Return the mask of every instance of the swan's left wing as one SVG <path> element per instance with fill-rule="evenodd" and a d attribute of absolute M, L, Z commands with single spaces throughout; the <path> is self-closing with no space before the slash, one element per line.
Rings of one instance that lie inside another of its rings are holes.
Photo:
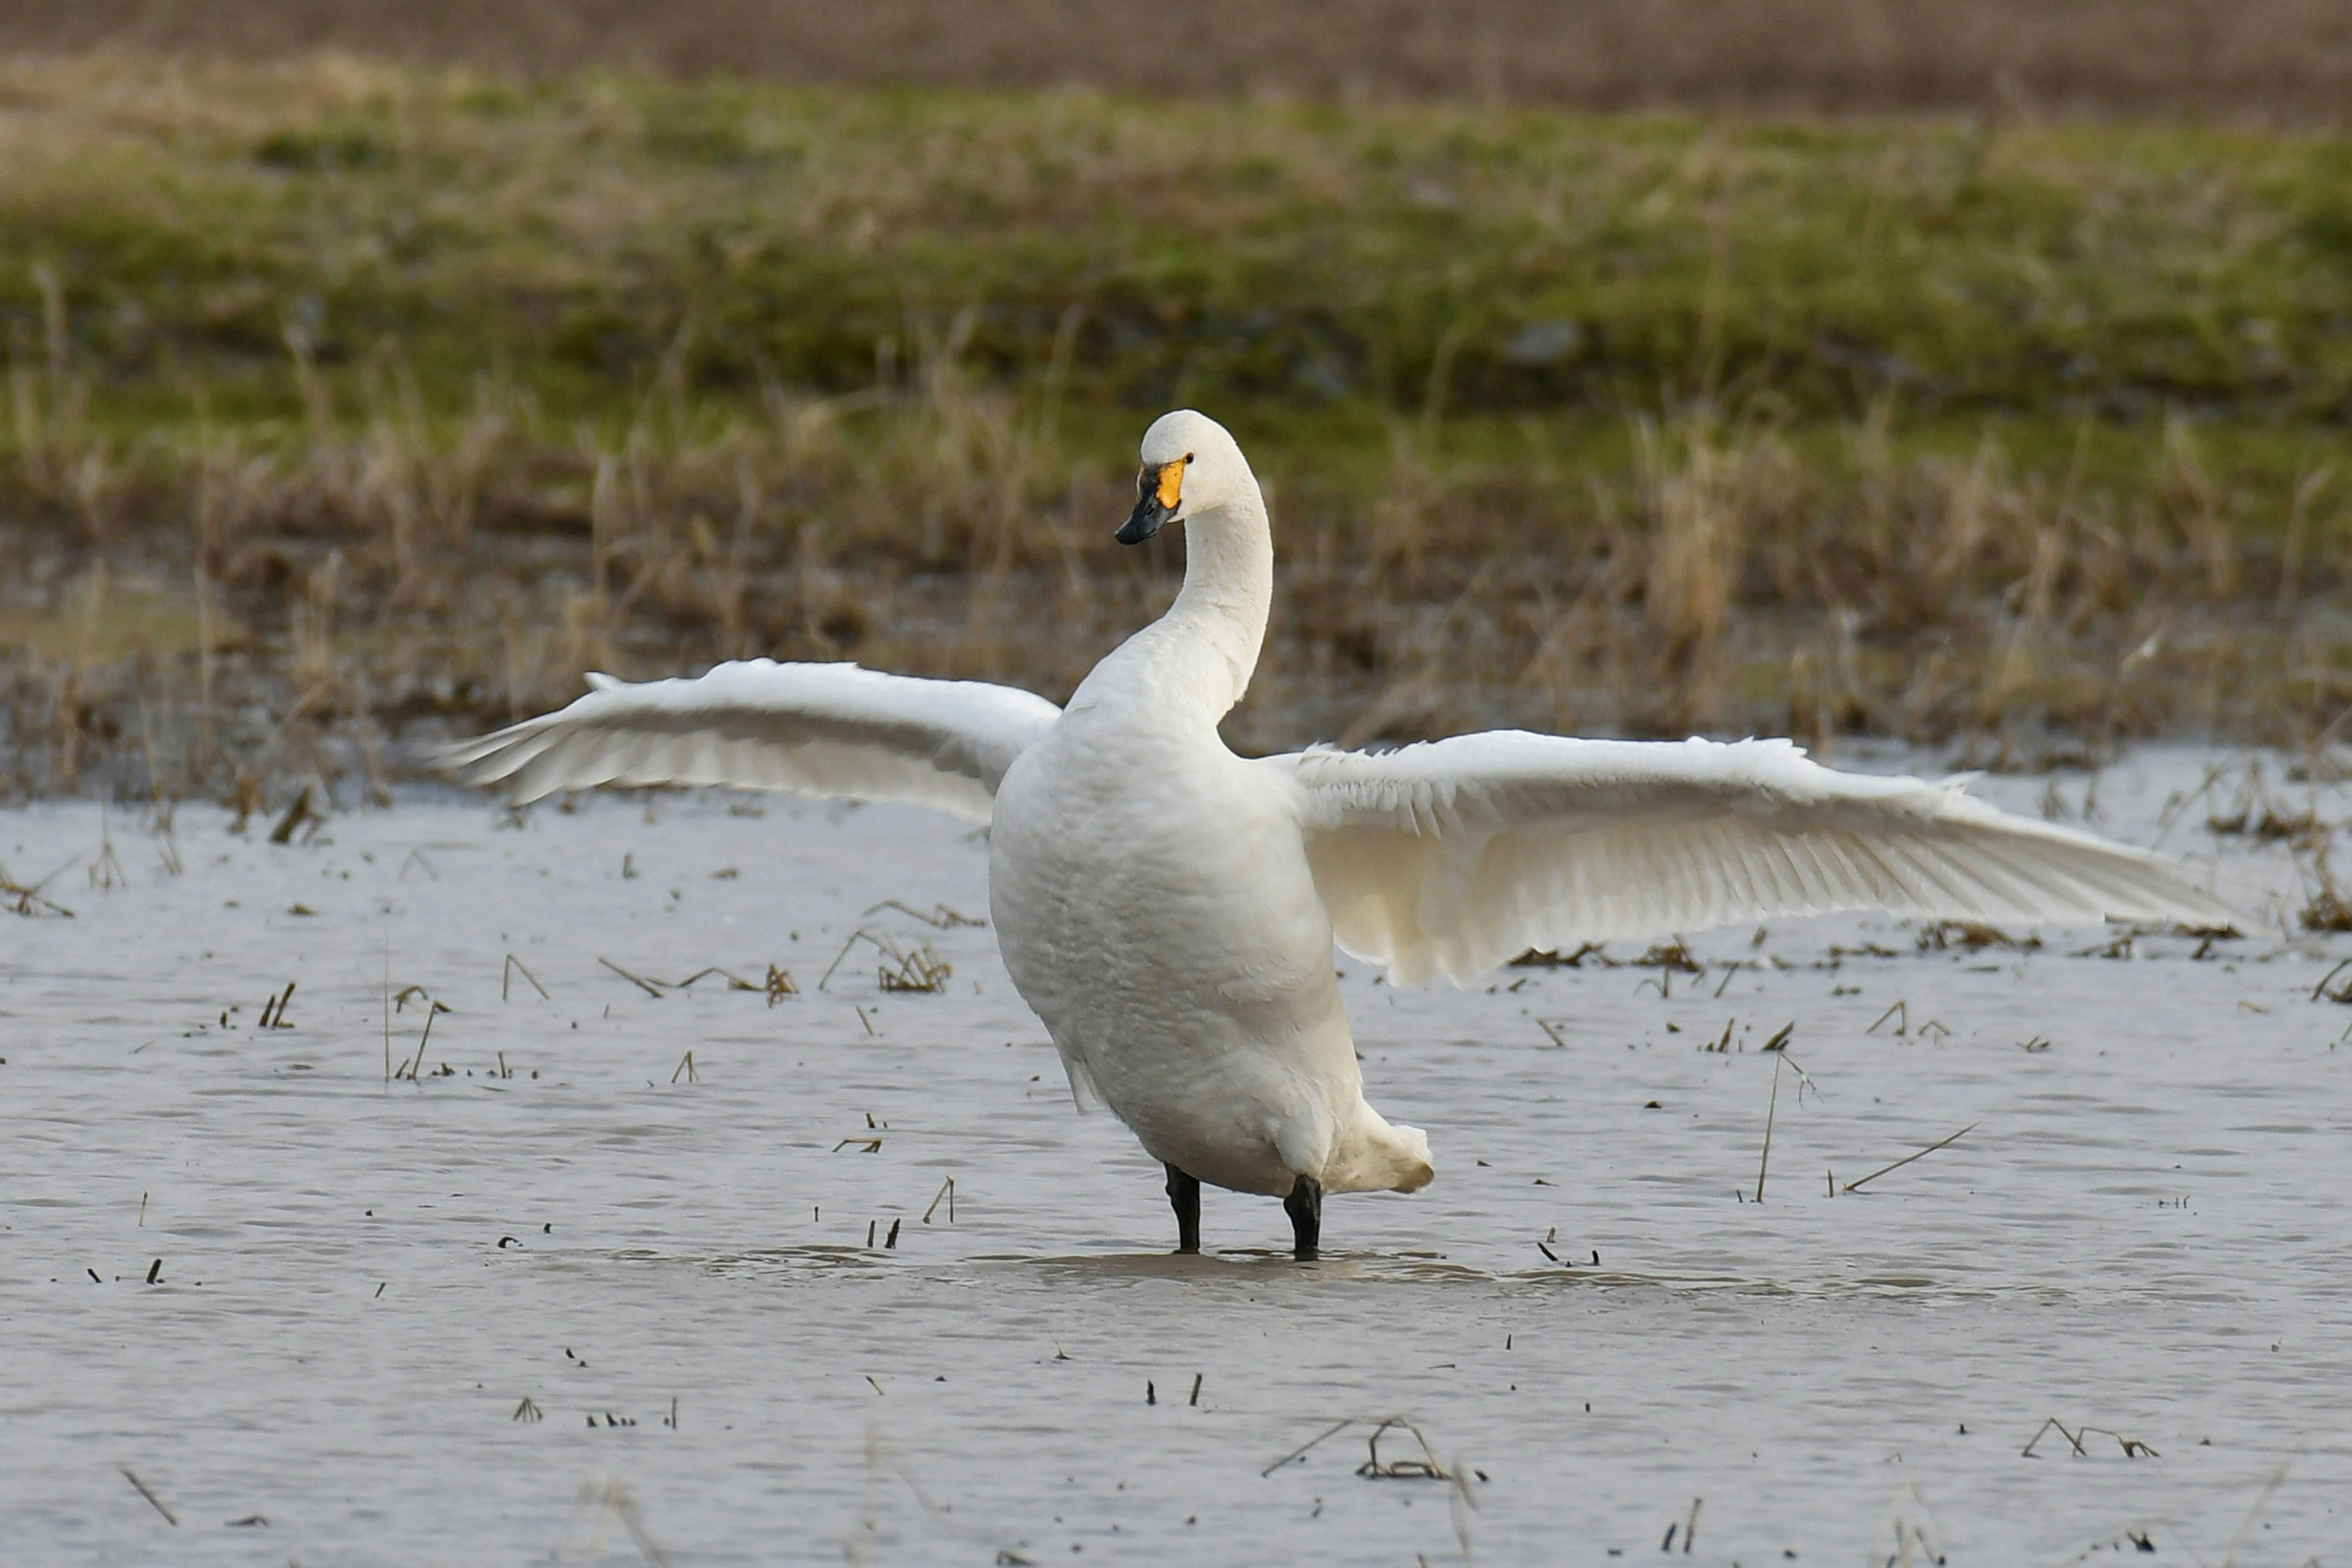
<path fill-rule="evenodd" d="M 1650 937 L 1734 921 L 1859 909 L 1985 921 L 2095 921 L 2107 917 L 2222 925 L 2241 917 L 2227 900 L 2200 889 L 2177 862 L 2077 831 L 2010 816 L 1968 795 L 1962 784 L 1843 773 L 1817 765 L 1788 741 L 1649 742 L 1592 741 L 1498 731 L 1369 754 L 1320 749 L 1263 760 L 1300 786 L 1307 858 L 1340 947 L 1413 984 L 1439 973 L 1460 984 L 1528 949 Z"/>
<path fill-rule="evenodd" d="M 719 664 L 699 678 L 626 684 L 599 674 L 588 677 L 593 689 L 563 709 L 453 747 L 442 754 L 441 764 L 467 784 L 507 781 L 519 804 L 557 792 L 606 784 L 718 785 L 926 805 L 985 823 L 992 816 L 996 788 L 1014 759 L 1053 725 L 1061 710 L 1046 700 L 1007 686 L 891 676 L 846 663 L 799 664 L 758 660 Z"/>

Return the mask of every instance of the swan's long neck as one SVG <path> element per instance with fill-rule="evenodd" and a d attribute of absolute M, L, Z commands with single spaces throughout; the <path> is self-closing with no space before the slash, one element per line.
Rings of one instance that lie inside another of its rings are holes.
<path fill-rule="evenodd" d="M 1160 659 L 1181 662 L 1185 686 L 1212 708 L 1211 720 L 1222 718 L 1244 694 L 1259 658 L 1267 626 L 1273 585 L 1273 553 L 1270 529 L 1262 494 L 1252 477 L 1236 500 L 1185 520 L 1186 570 L 1182 587 L 1156 630 L 1166 635 L 1153 638 Z"/>

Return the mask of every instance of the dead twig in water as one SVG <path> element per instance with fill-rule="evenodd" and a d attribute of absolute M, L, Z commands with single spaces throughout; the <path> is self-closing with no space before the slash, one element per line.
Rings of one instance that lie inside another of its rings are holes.
<path fill-rule="evenodd" d="M 184 863 L 177 845 L 173 824 L 174 806 L 167 803 L 156 806 L 153 825 L 151 831 L 160 860 L 168 875 L 175 878 L 184 874 Z"/>
<path fill-rule="evenodd" d="M 2127 960 L 2133 957 L 2134 939 L 2130 932 L 2122 932 L 2112 938 L 2108 942 L 2072 951 L 2069 956 L 2079 957 L 2095 957 L 2112 960 Z"/>
<path fill-rule="evenodd" d="M 1585 958 L 1602 953 L 1604 943 L 1587 942 L 1579 946 L 1572 953 L 1563 955 L 1552 950 L 1528 949 L 1507 963 L 1510 967 L 1536 967 L 1539 968 L 1580 967 Z"/>
<path fill-rule="evenodd" d="M 1269 1477 L 1277 1469 L 1289 1463 L 1301 1458 L 1307 1453 L 1326 1440 L 1357 1423 L 1360 1418 L 1349 1417 L 1338 1422 L 1307 1442 L 1270 1464 L 1259 1472 L 1262 1479 Z"/>
<path fill-rule="evenodd" d="M 677 1083 L 682 1073 L 688 1083 L 699 1082 L 698 1071 L 694 1063 L 693 1053 L 690 1048 L 684 1055 L 670 1081 L 674 1085 Z"/>
<path fill-rule="evenodd" d="M 1261 1469 L 1261 1479 L 1300 1458 L 1327 1440 L 1353 1426 L 1366 1424 L 1374 1427 L 1368 1440 L 1368 1458 L 1355 1472 L 1365 1479 L 1450 1479 L 1450 1476 L 1438 1460 L 1425 1435 L 1412 1421 L 1403 1416 L 1349 1417 L 1339 1420 L 1307 1442 Z M 1409 1431 L 1421 1445 L 1422 1458 L 1381 1462 L 1378 1450 L 1379 1438 L 1395 1427 Z"/>
<path fill-rule="evenodd" d="M 1980 1122 L 1971 1124 L 1947 1137 L 1852 1182 L 1845 1184 L 1842 1191 L 1850 1194 L 1879 1176 L 1900 1168 L 1956 1142 L 1979 1126 Z"/>
<path fill-rule="evenodd" d="M 936 958 L 926 945 L 919 945 L 910 952 L 900 953 L 890 948 L 898 969 L 883 968 L 878 974 L 879 985 L 884 991 L 916 992 L 929 994 L 941 994 L 952 972 L 950 964 Z"/>
<path fill-rule="evenodd" d="M 101 822 L 101 847 L 99 858 L 89 868 L 89 876 L 90 887 L 102 892 L 110 892 L 118 887 L 129 888 L 128 878 L 113 848 L 110 834 L 110 813 L 102 801 Z"/>
<path fill-rule="evenodd" d="M 1691 1552 L 1696 1531 L 1696 1524 L 1704 1499 L 1695 1498 L 1688 1521 L 1682 1526 L 1682 1552 L 1686 1555 Z M 1661 1544 L 1661 1552 L 1673 1552 L 1677 1528 L 1676 1522 L 1670 1522 Z"/>
<path fill-rule="evenodd" d="M 1972 952 L 1987 947 L 2000 947 L 2028 951 L 2038 950 L 2042 944 L 2036 936 L 2017 939 L 1992 926 L 1980 922 L 1959 921 L 1940 921 L 1925 927 L 1917 933 L 1916 945 L 1917 951 L 1943 950 L 1956 945 Z"/>
<path fill-rule="evenodd" d="M 173 1527 L 177 1528 L 180 1522 L 171 1509 L 133 1472 L 126 1465 L 117 1467 L 126 1479 L 151 1505 Z"/>
<path fill-rule="evenodd" d="M 415 1058 L 404 1068 L 394 1072 L 394 1079 L 406 1078 L 411 1083 L 420 1082 L 421 1067 L 429 1041 L 434 1021 L 438 1015 L 449 1013 L 455 1010 L 436 1000 L 428 999 L 426 1009 L 426 1019 Z M 415 991 L 422 988 L 411 987 Z"/>
<path fill-rule="evenodd" d="M 656 984 L 644 979 L 614 963 L 610 960 L 600 957 L 597 962 L 638 986 L 655 999 L 662 999 L 664 994 Z"/>
<path fill-rule="evenodd" d="M 1403 1417 L 1383 1418 L 1368 1437 L 1368 1458 L 1355 1472 L 1365 1479 L 1451 1479 L 1448 1472 L 1443 1468 L 1425 1436 L 1415 1424 Z M 1395 1426 L 1412 1433 L 1422 1447 L 1422 1458 L 1396 1459 L 1383 1465 L 1377 1451 L 1380 1437 Z"/>
<path fill-rule="evenodd" d="M 41 889 L 63 871 L 80 858 L 77 857 L 32 885 L 18 884 L 11 879 L 4 867 L 0 867 L 0 898 L 14 900 L 14 912 L 28 918 L 35 917 L 37 905 L 64 918 L 76 918 L 73 911 L 43 896 Z"/>
<path fill-rule="evenodd" d="M 817 990 L 823 991 L 854 946 L 861 940 L 870 944 L 889 962 L 878 973 L 879 987 L 886 992 L 942 994 L 952 973 L 951 965 L 937 957 L 926 944 L 919 944 L 911 951 L 902 949 L 891 937 L 863 928 L 852 933 L 818 983 Z"/>
<path fill-rule="evenodd" d="M 509 952 L 505 955 L 501 979 L 501 1003 L 508 1000 L 511 974 L 519 971 L 542 999 L 551 999 L 549 993 L 515 954 Z"/>
<path fill-rule="evenodd" d="M 2088 1457 L 2082 1438 L 2095 1434 L 2115 1437 L 2126 1458 L 2159 1458 L 2159 1454 L 2142 1440 L 2126 1436 L 2111 1429 L 2086 1426 L 2070 1430 L 2054 1415 L 2046 1419 L 2021 1451 L 2022 1457 L 2032 1458 L 2037 1445 L 2049 1430 L 2055 1428 L 2068 1443 L 2077 1457 Z"/>
<path fill-rule="evenodd" d="M 718 973 L 727 980 L 730 991 L 761 992 L 764 987 L 745 980 L 720 967 L 709 966 L 696 973 L 686 979 L 674 984 L 673 988 L 684 990 L 690 987 L 701 979 Z"/>
<path fill-rule="evenodd" d="M 1759 1050 L 1759 1054 L 1768 1053 L 1780 1055 L 1801 1081 L 1800 1097 L 1801 1104 L 1803 1089 L 1810 1089 L 1819 1095 L 1818 1085 L 1794 1058 L 1787 1053 L 1787 1047 L 1793 1035 L 1794 1025 L 1793 1020 L 1774 1034 Z"/>
<path fill-rule="evenodd" d="M 1690 954 L 1684 941 L 1678 938 L 1669 943 L 1654 944 L 1632 964 L 1636 967 L 1652 967 L 1699 975 L 1705 973 L 1704 966 Z"/>
<path fill-rule="evenodd" d="M 833 975 L 845 959 L 852 947 L 862 938 L 870 942 L 876 941 L 870 933 L 861 929 L 852 933 L 845 942 L 841 950 L 818 982 L 816 989 L 820 991 L 825 990 Z"/>
<path fill-rule="evenodd" d="M 268 843 L 283 846 L 290 843 L 294 833 L 307 822 L 323 822 L 324 818 L 312 806 L 312 786 L 305 784 L 280 817 L 268 836 Z"/>
<path fill-rule="evenodd" d="M 931 913 L 924 913 L 895 899 L 884 900 L 862 912 L 861 918 L 868 917 L 885 909 L 896 910 L 939 930 L 948 930 L 965 926 L 985 929 L 985 921 L 964 915 L 943 903 L 936 904 Z"/>
<path fill-rule="evenodd" d="M 921 1223 L 928 1225 L 931 1223 L 933 1213 L 938 1209 L 942 1199 L 948 1203 L 948 1223 L 954 1224 L 954 1201 L 955 1181 L 951 1176 L 945 1179 L 941 1187 L 921 1216 Z"/>
<path fill-rule="evenodd" d="M 1783 1052 L 1776 1062 L 1772 1081 L 1770 1098 L 1768 1103 L 1768 1119 L 1759 1166 L 1755 1202 L 1761 1204 L 1763 1195 L 1770 1146 L 1777 1108 L 1777 1088 L 1781 1068 L 1786 1059 Z"/>
<path fill-rule="evenodd" d="M 1671 975 L 1678 971 L 1703 978 L 1706 970 L 1688 952 L 1685 943 L 1679 938 L 1668 944 L 1654 944 L 1628 966 L 1636 967 L 1654 967 L 1658 972 L 1655 977 L 1641 982 L 1636 988 L 1636 995 L 1644 987 L 1655 985 L 1662 999 L 1671 999 Z"/>

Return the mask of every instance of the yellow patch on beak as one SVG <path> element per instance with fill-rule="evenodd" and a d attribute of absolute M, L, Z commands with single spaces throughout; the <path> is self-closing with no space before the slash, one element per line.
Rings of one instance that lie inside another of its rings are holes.
<path fill-rule="evenodd" d="M 1157 500 L 1161 507 L 1172 514 L 1180 506 L 1182 479 L 1187 460 L 1181 459 L 1160 466 L 1156 489 Z"/>

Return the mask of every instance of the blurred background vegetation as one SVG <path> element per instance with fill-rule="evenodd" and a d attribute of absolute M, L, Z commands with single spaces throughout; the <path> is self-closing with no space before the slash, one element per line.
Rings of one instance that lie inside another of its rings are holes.
<path fill-rule="evenodd" d="M 289 778 L 383 787 L 437 738 L 568 700 L 586 667 L 642 679 L 755 653 L 1021 681 L 1056 698 L 1171 592 L 1181 546 L 1113 547 L 1143 422 L 1188 403 L 1233 426 L 1270 483 L 1282 574 L 1269 666 L 1233 727 L 1238 744 L 1402 739 L 1500 722 L 1598 732 L 1886 733 L 2000 766 L 2096 757 L 2135 734 L 2316 743 L 2352 699 L 2346 544 L 2352 531 L 2352 147 L 2331 120 L 2352 97 L 2352 26 L 2331 8 L 2259 3 L 2273 30 L 2224 26 L 2244 7 L 1776 3 L 1582 7 L 1340 4 L 1311 37 L 1301 6 L 1050 5 L 835 7 L 713 3 L 624 14 L 585 0 L 478 8 L 236 2 L 209 6 L 18 6 L 0 26 L 0 306 L 10 401 L 0 444 L 0 790 L 264 795 Z M 1643 56 L 1662 15 L 1702 9 L 1717 25 Z"/>

